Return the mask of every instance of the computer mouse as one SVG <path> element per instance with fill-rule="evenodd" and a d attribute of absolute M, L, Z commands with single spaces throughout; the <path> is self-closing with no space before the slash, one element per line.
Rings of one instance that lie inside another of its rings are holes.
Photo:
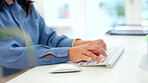
<path fill-rule="evenodd" d="M 51 73 L 67 73 L 74 72 L 78 72 L 82 70 L 77 64 L 68 63 L 64 63 L 62 64 L 58 64 L 53 67 L 48 71 Z"/>

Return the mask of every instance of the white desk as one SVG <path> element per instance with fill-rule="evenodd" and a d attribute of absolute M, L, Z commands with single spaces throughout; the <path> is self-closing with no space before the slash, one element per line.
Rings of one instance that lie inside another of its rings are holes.
<path fill-rule="evenodd" d="M 142 36 L 105 36 L 104 39 L 108 46 L 121 46 L 125 48 L 125 52 L 123 54 L 116 63 L 113 67 L 112 69 L 107 69 L 107 68 L 103 66 L 99 67 L 82 67 L 82 71 L 81 72 L 73 73 L 52 74 L 48 73 L 49 69 L 54 65 L 50 65 L 44 66 L 36 67 L 17 77 L 13 79 L 6 83 L 148 83 L 148 71 L 140 69 L 139 66 L 143 51 L 144 43 L 144 37 Z"/>

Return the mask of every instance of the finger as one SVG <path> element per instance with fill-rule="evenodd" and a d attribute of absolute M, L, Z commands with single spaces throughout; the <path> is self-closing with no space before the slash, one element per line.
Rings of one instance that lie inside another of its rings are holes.
<path fill-rule="evenodd" d="M 89 51 L 95 54 L 97 56 L 99 56 L 101 54 L 96 51 Z"/>
<path fill-rule="evenodd" d="M 100 40 L 96 40 L 96 41 L 100 41 L 106 49 L 106 44 L 101 38 Z"/>
<path fill-rule="evenodd" d="M 88 51 L 86 55 L 86 56 L 90 57 L 94 60 L 99 61 L 97 62 L 102 62 L 102 59 L 98 57 L 94 54 L 92 52 Z"/>
<path fill-rule="evenodd" d="M 99 41 L 94 41 L 98 43 L 98 45 L 106 51 L 106 47 Z"/>
<path fill-rule="evenodd" d="M 85 55 L 81 55 L 80 59 L 81 59 L 82 62 L 83 60 L 86 61 L 92 61 L 92 58 Z"/>
<path fill-rule="evenodd" d="M 100 39 L 100 41 L 106 48 L 106 42 L 105 44 L 104 40 Z"/>
<path fill-rule="evenodd" d="M 98 53 L 99 53 L 106 57 L 107 55 L 103 49 L 98 46 L 89 44 L 87 48 L 85 49 L 89 50 L 98 51 Z"/>
<path fill-rule="evenodd" d="M 100 41 L 93 41 L 89 44 L 94 44 L 99 46 L 105 50 L 106 50 L 106 47 L 104 46 L 103 45 Z"/>

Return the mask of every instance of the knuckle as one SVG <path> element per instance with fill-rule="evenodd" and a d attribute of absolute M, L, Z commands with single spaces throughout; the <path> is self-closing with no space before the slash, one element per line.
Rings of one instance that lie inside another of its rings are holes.
<path fill-rule="evenodd" d="M 98 57 L 97 56 L 94 57 L 97 61 Z"/>
<path fill-rule="evenodd" d="M 92 45 L 91 43 L 89 43 L 85 45 L 89 46 L 93 46 Z"/>
<path fill-rule="evenodd" d="M 101 54 L 105 54 L 105 53 L 102 49 L 100 52 Z"/>
<path fill-rule="evenodd" d="M 89 46 L 86 44 L 81 47 L 84 49 L 88 47 Z"/>
<path fill-rule="evenodd" d="M 89 55 L 92 55 L 92 53 L 90 52 L 86 53 Z"/>
<path fill-rule="evenodd" d="M 100 45 L 100 41 L 96 41 L 94 42 L 98 45 Z"/>
<path fill-rule="evenodd" d="M 99 49 L 99 46 L 96 45 L 92 46 L 96 49 Z"/>
<path fill-rule="evenodd" d="M 85 48 L 86 49 L 90 47 L 91 46 L 85 45 L 84 49 Z"/>

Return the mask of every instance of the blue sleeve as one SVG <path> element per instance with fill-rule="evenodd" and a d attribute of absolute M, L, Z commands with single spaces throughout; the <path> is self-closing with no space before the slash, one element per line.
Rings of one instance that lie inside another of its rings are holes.
<path fill-rule="evenodd" d="M 65 62 L 69 61 L 68 53 L 69 49 L 72 45 L 72 43 L 73 39 L 71 39 L 65 36 L 58 36 L 56 32 L 50 28 L 47 27 L 43 19 L 37 12 L 34 8 L 33 10 L 34 14 L 36 14 L 39 27 L 38 28 L 40 29 L 39 36 L 39 43 L 34 45 L 32 45 L 29 47 L 22 46 L 19 42 L 10 37 L 9 37 L 6 39 L 0 39 L 0 65 L 1 65 L 8 68 L 15 68 L 19 69 L 28 68 L 40 65 L 54 64 L 59 63 Z M 34 49 L 33 54 L 28 55 L 26 50 L 32 49 L 30 48 L 32 48 Z M 51 58 L 40 58 L 42 57 L 49 54 L 53 55 L 53 57 Z"/>
<path fill-rule="evenodd" d="M 0 39 L 0 65 L 1 65 L 8 68 L 12 68 L 21 69 L 33 67 L 39 65 L 53 64 L 65 62 L 69 61 L 68 55 L 67 57 L 69 47 L 53 48 L 51 48 L 45 45 L 35 45 L 28 47 L 24 47 L 19 45 L 16 41 L 11 38 L 6 38 L 8 39 Z M 51 58 L 40 58 L 43 56 L 48 54 L 51 54 L 55 56 Z M 29 49 L 33 49 L 34 52 L 32 54 L 28 55 L 26 50 L 31 50 Z"/>

